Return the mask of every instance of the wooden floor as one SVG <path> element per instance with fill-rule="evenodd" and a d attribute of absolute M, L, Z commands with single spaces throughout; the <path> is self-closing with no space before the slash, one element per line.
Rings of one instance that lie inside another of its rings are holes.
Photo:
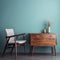
<path fill-rule="evenodd" d="M 49 54 L 40 55 L 42 54 L 38 55 L 40 54 L 35 54 L 34 56 L 30 55 L 19 55 L 18 54 L 17 59 L 15 57 L 15 55 L 12 55 L 8 54 L 2 57 L 0 55 L 0 60 L 55 60 L 60 60 L 60 54 L 55 55 L 57 56 L 53 56 Z"/>

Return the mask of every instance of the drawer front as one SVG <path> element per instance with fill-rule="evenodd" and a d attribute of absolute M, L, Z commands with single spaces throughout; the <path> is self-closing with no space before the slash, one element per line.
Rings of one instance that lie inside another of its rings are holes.
<path fill-rule="evenodd" d="M 56 41 L 54 40 L 50 41 L 31 41 L 31 46 L 55 46 L 56 45 Z"/>
<path fill-rule="evenodd" d="M 56 40 L 56 35 L 54 34 L 31 34 L 31 38 L 34 39 L 38 39 L 49 38 L 55 38 Z"/>
<path fill-rule="evenodd" d="M 55 46 L 56 44 L 56 35 L 54 34 L 31 34 L 30 37 L 30 44 L 33 46 Z"/>

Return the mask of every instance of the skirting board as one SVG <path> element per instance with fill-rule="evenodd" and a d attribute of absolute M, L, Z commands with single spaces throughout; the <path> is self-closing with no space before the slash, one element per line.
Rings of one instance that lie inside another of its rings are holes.
<path fill-rule="evenodd" d="M 40 53 L 34 53 L 33 55 L 52 55 L 51 52 L 42 52 Z M 20 55 L 32 55 L 31 53 L 27 53 L 20 52 L 16 54 Z M 57 52 L 56 55 L 60 54 L 60 52 Z M 9 55 L 11 53 L 5 53 L 4 55 L 8 54 Z M 11 54 L 15 55 L 15 51 L 14 53 Z M 0 53 L 0 57 L 2 54 L 3 53 Z"/>

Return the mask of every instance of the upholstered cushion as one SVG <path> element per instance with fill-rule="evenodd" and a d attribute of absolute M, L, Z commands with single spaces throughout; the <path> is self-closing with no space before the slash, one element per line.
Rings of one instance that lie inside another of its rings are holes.
<path fill-rule="evenodd" d="M 15 42 L 21 44 L 26 42 L 26 40 L 18 40 Z"/>
<path fill-rule="evenodd" d="M 26 40 L 16 40 L 16 44 L 17 43 L 21 44 L 26 42 Z M 15 40 L 14 42 L 10 41 L 8 42 L 11 43 L 15 43 Z"/>
<path fill-rule="evenodd" d="M 7 36 L 15 35 L 14 34 L 14 30 L 12 29 L 5 29 L 7 34 Z M 11 37 L 9 41 L 9 43 L 14 43 L 15 41 L 14 42 L 15 37 Z"/>

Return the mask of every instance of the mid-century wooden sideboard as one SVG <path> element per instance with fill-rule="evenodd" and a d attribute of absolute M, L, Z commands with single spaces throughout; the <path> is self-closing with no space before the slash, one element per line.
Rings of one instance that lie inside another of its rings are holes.
<path fill-rule="evenodd" d="M 32 56 L 34 52 L 34 47 L 39 46 L 43 46 L 41 47 L 45 46 L 53 48 L 51 50 L 53 55 L 56 55 L 56 47 L 55 49 L 57 42 L 57 38 L 56 34 L 43 33 L 31 33 L 30 36 L 30 45 L 32 48 Z"/>

